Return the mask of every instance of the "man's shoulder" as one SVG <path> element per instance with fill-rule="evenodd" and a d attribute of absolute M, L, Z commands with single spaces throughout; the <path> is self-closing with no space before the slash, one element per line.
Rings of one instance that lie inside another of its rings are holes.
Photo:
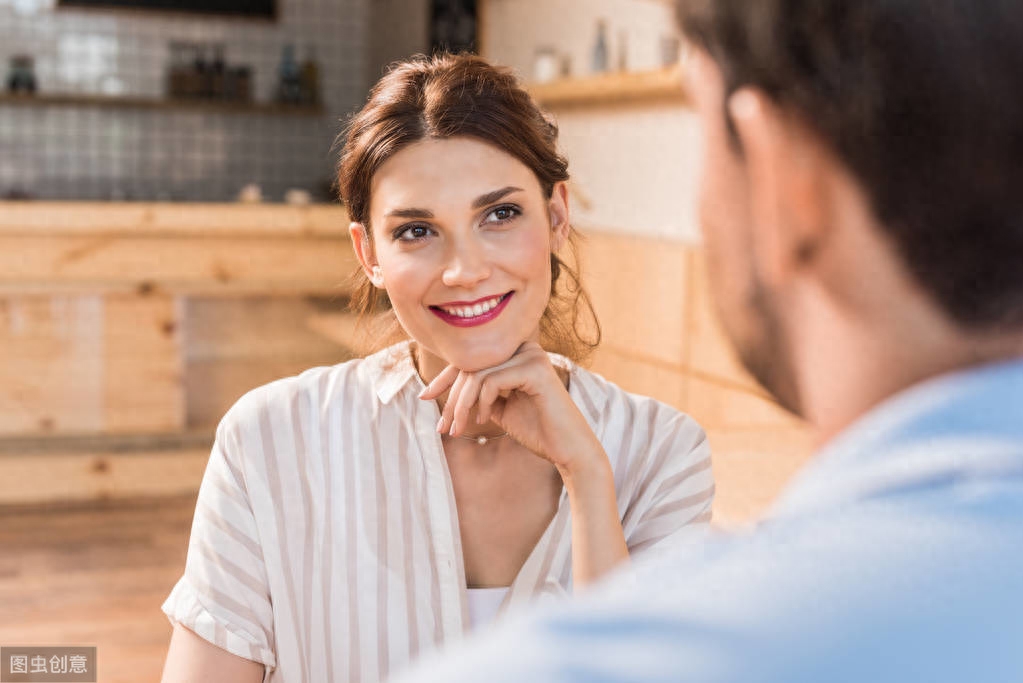
<path fill-rule="evenodd" d="M 619 575 L 573 605 L 509 625 L 506 632 L 471 648 L 482 657 L 507 661 L 513 676 L 499 680 L 604 681 L 786 681 L 1023 680 L 1023 653 L 1018 649 L 1019 614 L 1023 612 L 1023 552 L 1013 540 L 1023 537 L 1023 487 L 982 494 L 979 500 L 946 501 L 944 508 L 924 500 L 908 504 L 881 500 L 815 519 L 777 520 L 741 537 L 722 537 L 706 545 L 681 547 Z"/>

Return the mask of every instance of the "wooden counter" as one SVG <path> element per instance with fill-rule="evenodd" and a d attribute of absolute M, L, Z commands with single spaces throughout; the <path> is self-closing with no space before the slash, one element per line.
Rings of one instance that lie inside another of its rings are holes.
<path fill-rule="evenodd" d="M 235 205 L 209 204 L 67 202 L 63 203 L 0 202 L 0 292 L 114 292 L 214 294 L 278 294 L 291 293 L 344 294 L 344 278 L 356 264 L 347 237 L 347 215 L 343 209 L 331 206 Z"/>
<path fill-rule="evenodd" d="M 229 405 L 248 389 L 316 365 L 331 364 L 350 357 L 350 350 L 322 335 L 309 322 L 324 314 L 343 316 L 348 293 L 345 281 L 356 265 L 347 234 L 347 214 L 339 207 L 316 206 L 63 202 L 0 202 L 0 433 L 0 503 L 193 492 L 206 460 L 213 427 Z"/>

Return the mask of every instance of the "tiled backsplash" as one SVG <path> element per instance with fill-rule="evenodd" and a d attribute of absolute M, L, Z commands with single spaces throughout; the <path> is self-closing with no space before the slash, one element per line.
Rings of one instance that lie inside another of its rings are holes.
<path fill-rule="evenodd" d="M 269 102 L 275 93 L 279 63 L 284 45 L 294 45 L 300 61 L 313 49 L 318 66 L 324 113 L 317 115 L 247 111 L 148 108 L 34 103 L 14 105 L 0 102 L 0 197 L 21 192 L 37 198 L 78 199 L 231 200 L 246 183 L 259 183 L 267 200 L 280 200 L 288 188 L 303 188 L 324 199 L 334 162 L 331 146 L 343 118 L 364 100 L 370 0 L 278 0 L 278 21 L 136 11 L 57 8 L 57 0 L 0 0 L 0 70 L 5 80 L 11 55 L 32 55 L 40 94 L 102 94 L 146 98 L 163 98 L 171 42 L 223 43 L 227 65 L 252 67 L 254 100 Z"/>

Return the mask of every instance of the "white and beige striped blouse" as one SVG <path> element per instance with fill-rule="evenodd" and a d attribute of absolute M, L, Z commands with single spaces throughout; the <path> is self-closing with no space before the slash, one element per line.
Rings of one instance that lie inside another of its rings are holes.
<path fill-rule="evenodd" d="M 258 388 L 241 399 L 222 420 L 200 490 L 184 573 L 162 607 L 167 616 L 225 650 L 266 665 L 265 682 L 379 681 L 404 667 L 417 655 L 463 635 L 468 625 L 467 593 L 455 500 L 440 437 L 436 431 L 438 404 L 417 399 L 423 387 L 406 341 L 363 359 L 320 368 Z M 713 487 L 709 451 L 703 431 L 693 420 L 660 402 L 628 393 L 554 353 L 551 361 L 569 371 L 569 390 L 611 459 L 624 533 L 631 552 L 652 546 L 686 526 L 709 521 Z M 561 597 L 571 592 L 571 521 L 567 495 L 563 492 L 556 514 L 518 574 L 502 605 L 502 611 L 539 599 Z"/>

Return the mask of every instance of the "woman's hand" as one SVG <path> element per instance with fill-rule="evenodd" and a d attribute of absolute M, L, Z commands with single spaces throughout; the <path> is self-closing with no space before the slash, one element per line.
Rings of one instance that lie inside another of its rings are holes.
<path fill-rule="evenodd" d="M 520 346 L 509 360 L 495 367 L 471 373 L 463 372 L 451 365 L 441 372 L 419 396 L 425 400 L 435 399 L 451 388 L 437 429 L 456 437 L 472 430 L 471 413 L 476 409 L 476 426 L 491 421 L 507 432 L 510 437 L 531 451 L 553 463 L 565 477 L 591 465 L 606 464 L 606 456 L 599 441 L 571 398 L 546 352 L 536 342 L 527 342 Z"/>
<path fill-rule="evenodd" d="M 536 342 L 523 343 L 509 360 L 495 367 L 472 373 L 463 372 L 452 366 L 445 368 L 419 396 L 425 400 L 435 399 L 451 388 L 437 430 L 456 436 L 466 432 L 475 407 L 478 424 L 495 423 L 523 446 L 554 464 L 561 475 L 570 502 L 572 518 L 573 581 L 577 588 L 587 585 L 626 559 L 628 553 L 618 513 L 612 468 L 602 445 L 571 398 L 545 351 Z"/>

